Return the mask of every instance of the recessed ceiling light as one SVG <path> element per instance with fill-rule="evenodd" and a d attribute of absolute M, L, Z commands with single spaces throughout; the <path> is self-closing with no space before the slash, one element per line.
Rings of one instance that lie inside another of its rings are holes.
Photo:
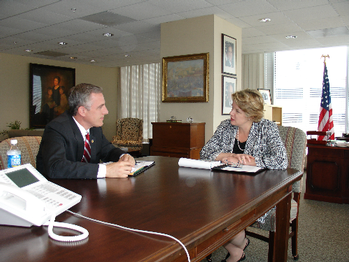
<path fill-rule="evenodd" d="M 108 33 L 103 33 L 103 36 L 106 37 L 111 37 L 115 34 L 110 33 L 106 32 Z"/>
<path fill-rule="evenodd" d="M 34 51 L 30 49 L 27 49 L 24 51 L 29 53 Z"/>
<path fill-rule="evenodd" d="M 295 35 L 288 35 L 284 38 L 289 39 L 295 39 L 298 37 Z"/>
<path fill-rule="evenodd" d="M 263 18 L 258 20 L 262 23 L 266 23 L 271 21 L 271 19 L 269 18 Z"/>
<path fill-rule="evenodd" d="M 60 45 L 67 45 L 67 43 L 62 41 L 57 43 Z"/>
<path fill-rule="evenodd" d="M 270 22 L 272 20 L 269 18 L 262 18 L 258 20 L 262 23 Z"/>

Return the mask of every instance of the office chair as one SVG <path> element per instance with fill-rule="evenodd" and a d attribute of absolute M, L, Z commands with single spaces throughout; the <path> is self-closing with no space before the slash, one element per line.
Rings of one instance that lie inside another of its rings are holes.
<path fill-rule="evenodd" d="M 123 149 L 128 152 L 134 152 L 142 150 L 143 134 L 143 120 L 138 118 L 123 118 L 117 120 L 116 125 L 116 136 L 113 136 L 112 144 Z"/>
<path fill-rule="evenodd" d="M 288 158 L 288 167 L 303 171 L 304 169 L 306 153 L 306 147 L 307 139 L 305 133 L 300 129 L 292 127 L 278 126 L 281 138 L 285 146 Z M 298 250 L 298 246 L 297 242 L 298 238 L 298 221 L 301 187 L 301 180 L 294 183 L 292 187 L 293 195 L 293 199 L 291 200 L 290 221 L 291 232 L 288 237 L 292 239 L 292 255 L 295 261 L 299 259 Z M 275 239 L 276 219 L 276 210 L 274 207 L 265 219 L 265 223 L 263 223 L 256 221 L 251 227 L 269 231 L 269 237 L 264 236 L 255 232 L 252 232 L 246 229 L 246 235 L 254 237 L 269 243 L 268 261 L 273 261 L 273 244 Z"/>
<path fill-rule="evenodd" d="M 42 137 L 40 136 L 23 136 L 19 137 L 14 137 L 3 140 L 0 144 L 0 170 L 8 168 L 7 167 L 7 150 L 9 150 L 11 146 L 11 139 L 17 139 L 18 143 L 18 147 L 21 152 L 21 163 L 23 164 L 30 163 L 35 169 L 36 167 L 36 157 L 38 153 Z"/>

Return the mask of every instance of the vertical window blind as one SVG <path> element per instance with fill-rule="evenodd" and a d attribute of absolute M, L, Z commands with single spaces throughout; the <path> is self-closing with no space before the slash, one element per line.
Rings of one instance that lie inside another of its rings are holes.
<path fill-rule="evenodd" d="M 152 127 L 151 122 L 157 122 L 159 119 L 159 108 L 161 100 L 161 68 L 160 63 L 152 63 L 154 64 L 135 65 L 131 66 L 121 67 L 120 72 L 120 77 L 121 81 L 120 88 L 120 95 L 118 95 L 118 118 L 134 117 L 143 119 L 143 137 L 144 141 L 148 141 L 148 139 L 152 137 Z"/>

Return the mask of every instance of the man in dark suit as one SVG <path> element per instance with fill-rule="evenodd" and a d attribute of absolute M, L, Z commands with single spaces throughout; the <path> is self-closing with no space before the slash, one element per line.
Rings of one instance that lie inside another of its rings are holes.
<path fill-rule="evenodd" d="M 80 84 L 72 88 L 68 99 L 69 103 L 69 110 L 51 121 L 46 127 L 42 139 L 37 157 L 37 169 L 45 176 L 51 178 L 86 179 L 127 177 L 135 163 L 134 158 L 120 149 L 113 146 L 103 135 L 102 128 L 104 116 L 108 114 L 101 88 L 90 84 Z M 84 145 L 88 139 L 84 138 L 87 133 L 89 134 L 90 153 L 89 160 L 84 159 Z M 107 164 L 100 163 L 100 161 L 107 162 L 113 161 Z"/>

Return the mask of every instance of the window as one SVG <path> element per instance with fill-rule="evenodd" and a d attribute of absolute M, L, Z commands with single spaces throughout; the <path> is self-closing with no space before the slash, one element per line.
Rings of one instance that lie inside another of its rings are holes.
<path fill-rule="evenodd" d="M 159 109 L 161 98 L 161 76 L 160 63 L 155 63 L 153 64 L 137 65 L 121 67 L 120 74 L 121 83 L 120 94 L 118 97 L 118 117 L 121 118 L 134 117 L 143 119 L 143 138 L 146 142 L 152 135 L 152 127 L 151 122 L 157 122 L 159 115 Z"/>
<path fill-rule="evenodd" d="M 347 96 L 348 92 L 347 81 L 347 47 L 334 47 L 328 48 L 275 52 L 275 64 L 273 100 L 275 105 L 283 106 L 283 125 L 293 126 L 301 129 L 305 132 L 311 130 L 317 130 L 320 107 L 320 103 L 322 92 L 322 85 L 324 68 L 322 55 L 328 55 L 331 57 L 326 59 L 330 88 L 335 134 L 338 138 L 342 133 L 347 132 L 348 121 L 347 114 Z"/>

